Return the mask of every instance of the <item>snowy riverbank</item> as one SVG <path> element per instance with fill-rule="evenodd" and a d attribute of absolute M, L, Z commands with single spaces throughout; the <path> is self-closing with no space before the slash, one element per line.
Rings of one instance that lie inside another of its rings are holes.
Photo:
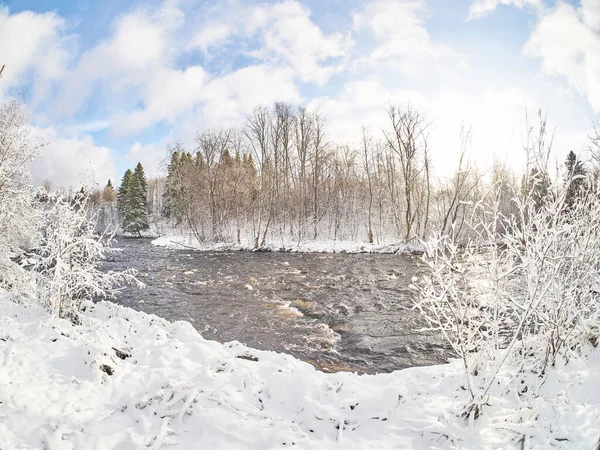
<path fill-rule="evenodd" d="M 424 251 L 424 246 L 416 241 L 404 243 L 371 244 L 352 241 L 339 241 L 327 240 L 321 241 L 313 241 L 303 242 L 299 244 L 296 242 L 283 242 L 279 245 L 272 245 L 260 248 L 261 251 L 301 252 L 308 253 L 365 253 L 400 254 L 420 253 Z M 180 234 L 160 236 L 152 241 L 153 245 L 176 249 L 189 248 L 204 251 L 255 251 L 254 247 L 249 245 L 230 243 L 217 243 L 201 244 L 193 237 Z"/>
<path fill-rule="evenodd" d="M 529 408 L 518 407 L 514 393 L 492 393 L 486 415 L 471 425 L 453 415 L 466 396 L 460 381 L 461 366 L 455 362 L 441 366 L 408 369 L 388 374 L 361 376 L 347 373 L 325 374 L 290 356 L 250 349 L 238 343 L 221 344 L 203 339 L 188 322 L 170 322 L 107 302 L 86 305 L 81 325 L 50 318 L 40 307 L 15 305 L 4 294 L 0 295 L 0 449 L 42 448 L 46 449 L 223 448 L 230 449 L 311 448 L 522 448 L 516 443 L 525 436 L 525 448 L 592 448 L 600 436 L 600 354 L 595 350 L 585 359 L 573 362 L 567 370 L 554 370 L 545 385 L 544 394 Z"/>

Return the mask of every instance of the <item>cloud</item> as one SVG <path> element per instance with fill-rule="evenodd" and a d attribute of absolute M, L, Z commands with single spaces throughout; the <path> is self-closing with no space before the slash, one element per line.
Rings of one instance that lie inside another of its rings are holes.
<path fill-rule="evenodd" d="M 160 175 L 162 168 L 161 163 L 166 156 L 165 146 L 157 144 L 142 145 L 141 143 L 137 142 L 132 145 L 127 154 L 128 166 L 132 168 L 140 162 L 144 168 L 145 174 L 149 177 L 154 177 Z"/>
<path fill-rule="evenodd" d="M 142 95 L 144 102 L 144 108 L 133 111 L 126 111 L 119 119 L 115 120 L 113 131 L 117 133 L 127 133 L 138 132 L 163 120 L 173 123 L 178 117 L 187 112 L 196 104 L 201 101 L 204 95 L 205 86 L 208 76 L 201 66 L 192 66 L 184 70 L 176 70 L 168 68 L 159 68 L 149 73 L 144 85 L 144 91 Z"/>
<path fill-rule="evenodd" d="M 34 134 L 45 139 L 49 144 L 42 154 L 40 159 L 36 160 L 30 167 L 34 182 L 40 184 L 48 180 L 55 186 L 78 189 L 83 185 L 95 187 L 104 185 L 108 179 L 116 180 L 115 154 L 109 148 L 96 145 L 93 138 L 89 135 L 67 138 L 59 136 L 56 129 L 51 127 L 45 129 L 35 128 Z"/>
<path fill-rule="evenodd" d="M 264 65 L 256 65 L 242 68 L 224 76 L 213 80 L 207 87 L 205 99 L 206 103 L 203 109 L 204 121 L 211 126 L 239 124 L 245 114 L 251 112 L 253 108 L 261 104 L 270 105 L 277 101 L 296 103 L 301 101 L 301 95 L 293 79 L 293 71 L 288 68 L 274 68 Z"/>
<path fill-rule="evenodd" d="M 472 3 L 469 9 L 469 20 L 483 17 L 488 15 L 495 11 L 499 5 L 512 6 L 518 8 L 527 8 L 539 11 L 543 9 L 544 5 L 543 0 L 477 0 Z"/>
<path fill-rule="evenodd" d="M 353 16 L 353 27 L 357 40 L 364 41 L 372 40 L 371 44 L 362 49 L 361 54 L 354 63 L 355 67 L 366 68 L 371 71 L 375 70 L 390 69 L 412 77 L 420 77 L 424 74 L 431 75 L 431 68 L 434 63 L 438 70 L 448 67 L 455 67 L 463 64 L 464 55 L 448 46 L 432 40 L 425 24 L 428 11 L 426 0 L 408 0 L 404 1 L 386 0 L 374 0 L 366 4 L 364 8 Z"/>
<path fill-rule="evenodd" d="M 600 1 L 596 0 L 581 0 L 581 13 L 584 23 L 593 30 L 597 32 L 600 31 Z"/>
<path fill-rule="evenodd" d="M 423 95 L 419 90 L 386 87 L 373 79 L 347 82 L 337 96 L 316 98 L 308 104 L 310 108 L 316 108 L 327 117 L 328 135 L 336 142 L 354 146 L 360 141 L 361 126 L 368 126 L 375 137 L 382 137 L 382 130 L 390 128 L 386 109 L 391 105 L 410 105 L 423 113 L 431 124 L 429 130 L 429 143 L 433 160 L 433 169 L 437 176 L 450 177 L 456 168 L 460 147 L 460 131 L 463 126 L 472 132 L 470 153 L 472 161 L 482 168 L 487 168 L 496 160 L 517 171 L 523 168 L 525 155 L 523 149 L 525 138 L 525 114 L 529 114 L 530 120 L 535 117 L 546 95 L 546 91 L 529 92 L 517 87 L 496 89 L 490 88 L 468 92 L 448 90 Z M 561 119 L 561 128 L 554 130 L 556 155 L 561 163 L 568 150 L 580 151 L 584 143 L 588 123 L 580 123 L 578 128 L 572 128 L 563 123 L 559 114 L 550 114 L 551 123 L 556 123 L 556 118 Z"/>
<path fill-rule="evenodd" d="M 66 75 L 57 106 L 60 113 L 67 115 L 77 113 L 90 95 L 99 95 L 98 87 L 103 88 L 103 93 L 123 92 L 127 88 L 131 88 L 144 83 L 149 73 L 170 63 L 175 55 L 172 44 L 172 33 L 180 25 L 183 13 L 166 1 L 161 7 L 153 11 L 138 9 L 121 16 L 116 20 L 111 37 L 86 51 L 81 55 L 75 68 Z"/>
<path fill-rule="evenodd" d="M 94 122 L 110 122 L 109 132 L 120 135 L 139 133 L 161 122 L 172 124 L 198 115 L 198 111 L 210 111 L 206 116 L 210 123 L 216 124 L 219 117 L 228 123 L 249 111 L 253 106 L 274 101 L 299 101 L 300 95 L 296 83 L 300 81 L 321 84 L 327 81 L 341 66 L 343 58 L 351 45 L 349 37 L 338 33 L 325 34 L 310 18 L 310 10 L 293 0 L 287 0 L 272 4 L 241 7 L 241 12 L 231 13 L 214 8 L 206 10 L 209 18 L 191 33 L 188 25 L 193 18 L 167 1 L 157 10 L 138 9 L 128 12 L 117 19 L 110 37 L 82 54 L 73 70 L 68 73 L 57 102 L 58 113 L 71 115 L 86 109 L 86 100 L 93 94 L 95 98 L 104 97 L 95 107 L 112 113 L 107 119 L 94 118 Z M 244 67 L 232 67 L 220 73 L 210 73 L 203 65 L 180 63 L 189 61 L 188 52 L 198 49 L 207 54 L 213 49 L 231 40 L 241 44 L 228 47 L 228 59 L 250 58 Z M 181 45 L 187 39 L 189 45 Z"/>
<path fill-rule="evenodd" d="M 188 50 L 200 49 L 207 57 L 210 48 L 217 46 L 227 41 L 228 38 L 233 34 L 234 30 L 230 24 L 224 23 L 218 23 L 214 24 L 210 24 L 205 26 L 193 36 L 188 46 Z"/>
<path fill-rule="evenodd" d="M 550 75 L 562 77 L 572 86 L 586 98 L 596 113 L 600 112 L 600 36 L 597 31 L 600 26 L 600 2 L 584 0 L 578 8 L 566 3 L 560 3 L 554 8 L 545 12 L 539 19 L 525 47 L 525 54 L 541 59 L 543 72 Z"/>
<path fill-rule="evenodd" d="M 62 183 L 80 184 L 80 173 L 97 164 L 96 180 L 114 177 L 115 167 L 142 162 L 150 176 L 157 173 L 166 145 L 180 140 L 193 149 L 195 133 L 207 128 L 241 124 L 254 107 L 280 101 L 317 107 L 328 119 L 332 139 L 353 143 L 363 123 L 376 129 L 387 125 L 386 106 L 408 102 L 425 111 L 434 123 L 431 142 L 435 149 L 437 170 L 451 170 L 462 123 L 474 126 L 473 148 L 483 161 L 494 151 L 515 155 L 520 151 L 522 122 L 526 105 L 558 106 L 561 123 L 570 113 L 581 124 L 581 109 L 572 114 L 576 89 L 600 109 L 599 43 L 600 11 L 599 0 L 582 0 L 578 7 L 561 3 L 555 8 L 545 8 L 540 0 L 479 0 L 470 5 L 469 18 L 486 16 L 501 4 L 533 9 L 539 18 L 524 52 L 541 60 L 544 73 L 558 76 L 537 79 L 518 65 L 518 59 L 496 78 L 489 76 L 489 58 L 473 63 L 470 55 L 429 33 L 430 0 L 375 0 L 359 3 L 354 13 L 348 8 L 339 10 L 344 19 L 322 26 L 306 5 L 295 0 L 266 3 L 232 0 L 199 6 L 193 2 L 165 0 L 162 4 L 128 9 L 114 20 L 105 38 L 88 48 L 78 48 L 78 36 L 69 35 L 65 20 L 55 14 L 22 13 L 8 16 L 8 9 L 0 7 L 0 53 L 10 45 L 10 36 L 23 20 L 26 36 L 33 36 L 22 68 L 11 61 L 12 79 L 4 78 L 1 87 L 19 85 L 22 74 L 32 74 L 35 103 L 34 118 L 39 127 L 52 125 L 46 135 L 55 140 L 46 158 L 35 167 L 38 180 L 49 178 Z M 98 131 L 96 139 L 115 138 L 128 149 L 118 155 L 88 135 Z M 573 125 L 563 134 L 577 140 L 583 129 Z"/>
<path fill-rule="evenodd" d="M 26 76 L 29 69 L 33 69 L 35 80 L 35 96 L 44 95 L 50 82 L 57 79 L 63 75 L 69 58 L 69 40 L 63 33 L 65 26 L 65 21 L 54 13 L 37 14 L 30 11 L 26 11 L 15 14 L 11 14 L 6 6 L 0 6 L 0 59 L 0 64 L 6 65 L 0 85 L 0 96 L 10 88 L 24 86 L 30 79 Z"/>
<path fill-rule="evenodd" d="M 249 53 L 253 56 L 265 62 L 274 61 L 278 64 L 284 63 L 291 67 L 303 82 L 311 82 L 321 85 L 343 66 L 339 59 L 344 57 L 352 46 L 349 36 L 338 33 L 325 34 L 310 18 L 310 10 L 296 1 L 289 0 L 283 2 L 255 7 L 250 10 L 246 30 L 249 35 L 258 37 L 258 44 L 254 50 Z"/>

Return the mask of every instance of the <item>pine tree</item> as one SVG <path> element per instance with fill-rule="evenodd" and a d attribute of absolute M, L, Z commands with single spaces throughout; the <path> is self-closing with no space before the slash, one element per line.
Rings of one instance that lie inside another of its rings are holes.
<path fill-rule="evenodd" d="M 166 183 L 163 206 L 163 215 L 168 218 L 173 218 L 178 225 L 183 219 L 184 202 L 183 175 L 183 167 L 187 162 L 191 162 L 191 154 L 175 150 L 171 156 L 171 160 L 168 166 Z M 181 149 L 179 143 L 175 148 Z"/>
<path fill-rule="evenodd" d="M 149 229 L 148 215 L 145 203 L 142 199 L 143 190 L 139 179 L 129 168 L 124 174 L 118 194 L 117 199 L 117 206 L 121 221 L 123 231 L 141 236 L 141 231 Z"/>
<path fill-rule="evenodd" d="M 134 171 L 134 174 L 138 181 L 140 185 L 142 193 L 142 199 L 145 206 L 147 203 L 147 181 L 143 167 L 139 161 Z"/>
<path fill-rule="evenodd" d="M 123 225 L 123 229 L 126 230 L 126 217 L 128 213 L 129 205 L 129 190 L 132 182 L 133 174 L 130 169 L 127 169 L 122 179 L 120 186 L 118 190 L 117 199 L 117 209 Z"/>
<path fill-rule="evenodd" d="M 102 200 L 107 203 L 113 203 L 116 197 L 116 194 L 114 188 L 110 179 L 109 179 L 106 186 L 102 192 Z"/>
<path fill-rule="evenodd" d="M 523 176 L 522 183 L 522 191 L 523 195 L 532 197 L 530 197 L 534 204 L 535 210 L 538 211 L 542 206 L 544 202 L 550 194 L 550 181 L 546 173 L 541 171 L 536 168 L 530 170 L 529 177 Z"/>
<path fill-rule="evenodd" d="M 587 171 L 583 163 L 579 160 L 574 152 L 570 151 L 565 162 L 565 165 L 567 169 L 567 177 L 565 181 L 568 184 L 566 196 L 566 204 L 569 206 L 573 205 L 576 199 L 581 196 L 586 186 L 586 179 Z"/>

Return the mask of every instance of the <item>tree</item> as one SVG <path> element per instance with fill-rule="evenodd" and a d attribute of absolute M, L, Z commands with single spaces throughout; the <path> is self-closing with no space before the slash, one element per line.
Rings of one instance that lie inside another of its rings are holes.
<path fill-rule="evenodd" d="M 31 135 L 31 129 L 27 121 L 27 113 L 25 105 L 16 99 L 0 104 L 0 280 L 5 287 L 17 288 L 18 280 L 26 279 L 22 273 L 22 269 L 12 256 L 22 255 L 25 249 L 33 245 L 35 239 L 39 214 L 39 205 L 47 193 L 38 196 L 31 186 L 28 164 L 37 158 L 41 149 L 45 146 L 45 142 L 34 139 Z"/>
<path fill-rule="evenodd" d="M 75 196 L 69 201 L 52 193 L 46 203 L 40 228 L 42 238 L 35 251 L 28 255 L 36 280 L 38 300 L 54 315 L 77 322 L 79 310 L 82 300 L 90 300 L 94 297 L 107 297 L 113 295 L 115 286 L 126 283 L 141 285 L 135 278 L 136 270 L 130 269 L 123 272 L 106 272 L 99 270 L 98 266 L 105 257 L 115 250 L 110 249 L 110 242 L 112 235 L 103 233 L 99 237 L 95 232 L 97 213 L 89 215 L 88 205 L 89 197 L 80 195 Z"/>
<path fill-rule="evenodd" d="M 117 198 L 117 209 L 119 214 L 122 219 L 127 212 L 129 195 L 129 191 L 132 181 L 132 177 L 133 175 L 130 169 L 127 169 L 123 177 L 118 191 Z"/>
<path fill-rule="evenodd" d="M 581 197 L 586 186 L 586 179 L 587 171 L 582 162 L 577 157 L 573 151 L 570 151 L 566 159 L 565 164 L 567 171 L 565 182 L 567 186 L 566 199 L 566 206 L 572 206 L 576 198 Z"/>
<path fill-rule="evenodd" d="M 529 173 L 529 176 L 524 175 L 522 183 L 522 192 L 523 196 L 530 196 L 536 211 L 541 208 L 548 195 L 550 195 L 550 182 L 547 174 L 536 168 L 532 168 Z"/>
<path fill-rule="evenodd" d="M 396 106 L 391 106 L 387 112 L 392 126 L 392 132 L 384 132 L 387 145 L 399 161 L 402 178 L 404 199 L 404 223 L 405 229 L 404 238 L 408 239 L 419 233 L 416 225 L 420 215 L 427 218 L 429 212 L 430 186 L 428 144 L 427 140 L 429 124 L 423 114 L 409 105 L 403 108 Z M 420 230 L 424 233 L 427 230 Z"/>
<path fill-rule="evenodd" d="M 149 227 L 148 218 L 148 214 L 145 203 L 142 198 L 142 187 L 139 179 L 129 168 L 125 173 L 122 180 L 117 197 L 118 201 L 118 211 L 121 218 L 121 222 L 123 231 L 141 236 L 141 231 L 146 231 Z"/>
<path fill-rule="evenodd" d="M 111 180 L 109 179 L 107 183 L 107 184 L 102 192 L 102 200 L 106 203 L 112 204 L 115 200 L 116 198 L 116 193 L 113 187 Z"/>
<path fill-rule="evenodd" d="M 167 218 L 175 220 L 176 224 L 181 224 L 183 219 L 184 207 L 184 200 L 183 175 L 182 164 L 183 166 L 182 156 L 186 153 L 180 143 L 176 143 L 172 150 L 169 146 L 167 150 L 170 154 L 170 161 L 167 168 L 167 173 L 165 190 L 163 196 L 163 215 Z"/>
<path fill-rule="evenodd" d="M 139 161 L 134 170 L 134 174 L 138 181 L 140 185 L 141 191 L 141 199 L 146 206 L 147 204 L 147 180 L 144 171 L 143 167 Z"/>

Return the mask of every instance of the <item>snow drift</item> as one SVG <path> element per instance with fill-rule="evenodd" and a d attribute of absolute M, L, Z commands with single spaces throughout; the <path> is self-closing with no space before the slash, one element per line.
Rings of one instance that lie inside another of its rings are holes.
<path fill-rule="evenodd" d="M 291 356 L 250 349 L 235 341 L 224 345 L 203 339 L 188 322 L 171 322 L 107 302 L 84 303 L 80 325 L 49 316 L 41 307 L 15 304 L 4 293 L 0 300 L 0 449 L 42 448 L 47 449 L 224 448 L 231 449 L 304 448 L 507 448 L 524 441 L 526 448 L 590 448 L 600 438 L 600 391 L 596 390 L 600 372 L 600 359 L 596 349 L 581 361 L 574 361 L 566 368 L 554 368 L 534 409 L 520 410 L 515 392 L 492 392 L 488 415 L 472 424 L 456 416 L 456 406 L 467 400 L 462 381 L 462 369 L 457 361 L 447 365 L 408 369 L 387 374 L 357 376 L 349 373 L 324 374 Z"/>

